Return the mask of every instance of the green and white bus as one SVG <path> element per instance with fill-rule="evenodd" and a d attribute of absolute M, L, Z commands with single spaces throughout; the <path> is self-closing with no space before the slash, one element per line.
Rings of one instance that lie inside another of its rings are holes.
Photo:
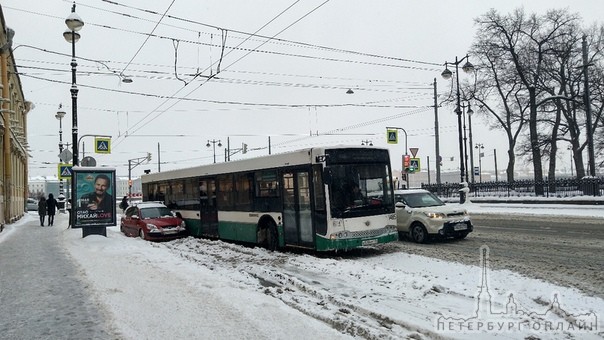
<path fill-rule="evenodd" d="M 273 250 L 283 247 L 299 247 L 318 251 L 345 250 L 363 246 L 379 244 L 398 240 L 390 161 L 388 150 L 374 147 L 352 147 L 337 146 L 312 148 L 243 160 L 201 166 L 150 174 L 142 175 L 143 201 L 161 201 L 174 211 L 182 216 L 191 235 L 197 237 L 205 237 L 259 244 Z"/>

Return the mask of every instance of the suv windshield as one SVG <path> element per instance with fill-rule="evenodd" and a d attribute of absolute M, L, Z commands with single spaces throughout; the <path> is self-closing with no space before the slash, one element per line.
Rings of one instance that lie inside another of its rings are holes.
<path fill-rule="evenodd" d="M 141 218 L 146 219 L 156 218 L 161 217 L 173 217 L 172 213 L 170 209 L 166 207 L 150 207 L 146 208 L 140 208 Z"/>
<path fill-rule="evenodd" d="M 344 164 L 338 164 L 330 167 L 331 172 L 330 195 L 331 212 L 334 217 L 347 217 L 380 214 L 390 211 L 393 205 L 392 192 L 389 183 L 389 169 L 387 164 L 381 164 L 356 164 L 352 165 Z"/>
<path fill-rule="evenodd" d="M 425 193 L 422 192 L 418 193 L 409 193 L 397 194 L 395 195 L 397 203 L 399 200 L 406 205 L 413 208 L 429 207 L 434 206 L 440 206 L 445 205 L 439 198 L 431 193 L 427 192 Z"/>

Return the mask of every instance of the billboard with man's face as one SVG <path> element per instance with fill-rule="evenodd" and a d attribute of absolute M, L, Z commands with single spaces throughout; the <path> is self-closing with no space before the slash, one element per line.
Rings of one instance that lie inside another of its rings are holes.
<path fill-rule="evenodd" d="M 100 227 L 113 226 L 116 224 L 116 211 L 115 188 L 115 169 L 98 168 L 74 167 L 73 170 L 75 193 L 75 202 L 72 202 L 72 210 L 75 214 L 73 227 L 79 227 L 96 226 Z"/>

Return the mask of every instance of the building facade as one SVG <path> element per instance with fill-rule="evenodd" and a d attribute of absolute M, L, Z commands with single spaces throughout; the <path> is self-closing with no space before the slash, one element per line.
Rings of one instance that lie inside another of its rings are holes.
<path fill-rule="evenodd" d="M 28 194 L 28 168 L 27 115 L 33 106 L 31 102 L 25 100 L 20 80 L 12 52 L 12 40 L 14 33 L 6 24 L 1 5 L 0 8 L 0 90 L 1 94 L 0 115 L 0 149 L 3 153 L 0 157 L 0 221 L 2 225 L 16 221 L 24 215 Z"/>

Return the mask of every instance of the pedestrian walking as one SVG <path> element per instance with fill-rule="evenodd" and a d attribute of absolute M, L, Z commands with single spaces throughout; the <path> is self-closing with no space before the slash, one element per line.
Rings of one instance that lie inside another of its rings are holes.
<path fill-rule="evenodd" d="M 48 226 L 53 226 L 55 214 L 57 210 L 57 205 L 58 207 L 57 201 L 52 193 L 50 193 L 46 202 L 47 206 L 48 218 Z"/>
<path fill-rule="evenodd" d="M 67 200 L 66 206 L 66 210 L 67 210 L 69 215 L 68 228 L 70 228 L 72 224 L 71 213 L 72 209 L 71 198 Z"/>
<path fill-rule="evenodd" d="M 119 206 L 119 208 L 121 208 L 124 213 L 126 209 L 127 209 L 129 205 L 127 196 L 124 196 Z"/>
<path fill-rule="evenodd" d="M 38 206 L 38 211 L 40 220 L 40 224 L 43 228 L 44 225 L 45 217 L 47 213 L 47 202 L 43 194 L 39 197 Z"/>

